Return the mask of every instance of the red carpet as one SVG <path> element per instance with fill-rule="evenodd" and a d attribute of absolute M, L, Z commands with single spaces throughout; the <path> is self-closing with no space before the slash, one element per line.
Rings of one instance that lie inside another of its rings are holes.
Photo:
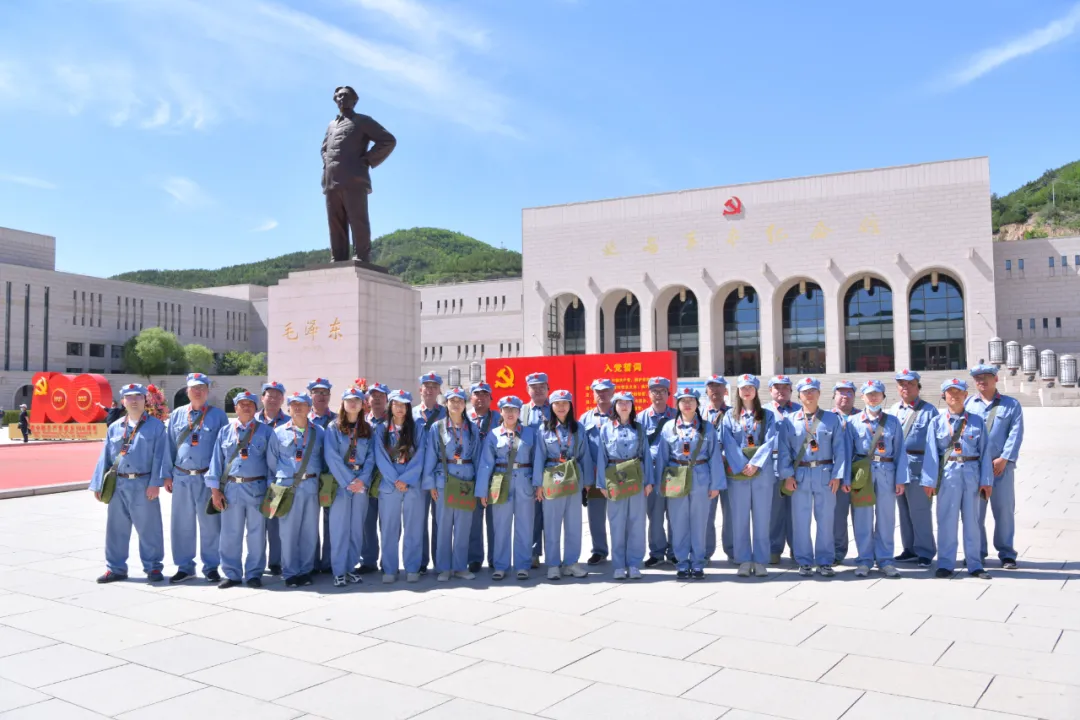
<path fill-rule="evenodd" d="M 102 447 L 102 442 L 82 442 L 37 444 L 32 442 L 28 444 L 12 444 L 0 446 L 0 490 L 42 486 L 89 481 Z"/>

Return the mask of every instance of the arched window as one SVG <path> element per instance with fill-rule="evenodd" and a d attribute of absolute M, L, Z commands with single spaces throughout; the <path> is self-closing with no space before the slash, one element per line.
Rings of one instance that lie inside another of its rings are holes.
<path fill-rule="evenodd" d="M 894 346 L 892 296 L 891 288 L 883 281 L 870 278 L 868 290 L 864 280 L 854 284 L 847 292 L 844 299 L 845 317 L 846 372 L 875 372 L 890 371 L 894 369 Z"/>
<path fill-rule="evenodd" d="M 641 347 L 640 336 L 640 304 L 635 296 L 630 295 L 632 302 L 628 303 L 626 297 L 620 300 L 616 306 L 614 314 L 614 335 L 615 345 L 614 352 L 639 352 Z"/>
<path fill-rule="evenodd" d="M 819 286 L 810 282 L 794 286 L 785 293 L 782 306 L 783 358 L 784 372 L 790 374 L 821 373 L 825 371 L 825 337 L 824 296 Z"/>
<path fill-rule="evenodd" d="M 752 287 L 744 286 L 742 298 L 737 290 L 733 290 L 725 299 L 723 311 L 725 358 L 725 374 L 730 376 L 745 374 L 760 374 L 761 369 L 760 356 L 760 313 L 758 296 Z"/>
<path fill-rule="evenodd" d="M 677 352 L 677 377 L 695 377 L 699 375 L 699 348 L 698 311 L 696 297 L 692 291 L 686 290 L 684 300 L 678 294 L 670 301 L 667 312 L 668 330 L 668 349 Z"/>
<path fill-rule="evenodd" d="M 911 364 L 916 370 L 957 370 L 967 367 L 966 352 L 964 302 L 959 283 L 947 275 L 935 272 L 920 278 L 912 288 L 909 301 L 910 323 Z"/>
<path fill-rule="evenodd" d="M 564 355 L 585 354 L 585 313 L 584 304 L 578 300 L 576 304 L 572 302 L 567 306 L 564 315 Z"/>

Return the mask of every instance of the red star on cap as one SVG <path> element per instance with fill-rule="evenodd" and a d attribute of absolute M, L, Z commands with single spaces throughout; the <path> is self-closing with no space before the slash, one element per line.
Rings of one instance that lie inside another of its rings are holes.
<path fill-rule="evenodd" d="M 901 371 L 902 372 L 900 373 L 905 375 L 910 373 L 911 372 L 907 369 L 905 369 Z"/>
<path fill-rule="evenodd" d="M 812 378 L 808 377 L 804 379 L 804 383 L 812 383 Z"/>
<path fill-rule="evenodd" d="M 959 384 L 959 380 L 955 378 L 954 378 L 950 381 L 955 384 Z"/>

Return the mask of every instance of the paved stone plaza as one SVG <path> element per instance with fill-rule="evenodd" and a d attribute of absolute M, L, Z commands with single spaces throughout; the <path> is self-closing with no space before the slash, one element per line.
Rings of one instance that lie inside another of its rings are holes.
<path fill-rule="evenodd" d="M 334 591 L 326 575 L 311 589 L 286 591 L 279 579 L 268 579 L 264 590 L 218 589 L 199 580 L 179 586 L 149 586 L 142 580 L 134 542 L 132 581 L 99 587 L 93 580 L 102 572 L 105 511 L 87 491 L 0 501 L 0 718 L 123 718 L 127 719 L 444 718 L 619 718 L 744 720 L 773 717 L 813 720 L 1080 718 L 1080 449 L 1076 440 L 1080 409 L 1030 408 L 1018 480 L 1018 570 L 1007 573 L 988 564 L 995 578 L 988 582 L 960 576 L 946 582 L 908 566 L 902 580 L 855 580 L 849 565 L 833 580 L 799 580 L 788 562 L 765 581 L 737 580 L 731 567 L 713 568 L 704 583 L 676 583 L 671 567 L 634 584 L 616 584 L 606 563 L 586 581 L 511 581 L 437 584 L 430 575 L 417 585 L 365 583 L 360 590 Z M 174 570 L 167 551 L 166 576 Z"/>

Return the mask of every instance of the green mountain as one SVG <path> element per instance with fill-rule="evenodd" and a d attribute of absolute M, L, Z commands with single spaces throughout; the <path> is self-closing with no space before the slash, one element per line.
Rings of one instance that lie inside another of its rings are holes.
<path fill-rule="evenodd" d="M 383 266 L 410 284 L 428 284 L 447 281 L 469 281 L 522 276 L 522 259 L 520 253 L 496 248 L 463 234 L 439 228 L 414 228 L 399 230 L 373 240 L 372 263 Z M 112 279 L 176 288 L 189 289 L 241 284 L 272 285 L 292 271 L 312 265 L 328 263 L 330 258 L 329 248 L 288 254 L 260 261 L 215 269 L 173 270 L 140 270 L 115 275 Z"/>
<path fill-rule="evenodd" d="M 1075 161 L 1056 169 L 1047 171 L 1037 179 L 1004 196 L 992 195 L 991 202 L 993 231 L 998 240 L 1013 240 L 1025 238 L 1074 235 L 1080 232 L 1080 161 Z"/>

